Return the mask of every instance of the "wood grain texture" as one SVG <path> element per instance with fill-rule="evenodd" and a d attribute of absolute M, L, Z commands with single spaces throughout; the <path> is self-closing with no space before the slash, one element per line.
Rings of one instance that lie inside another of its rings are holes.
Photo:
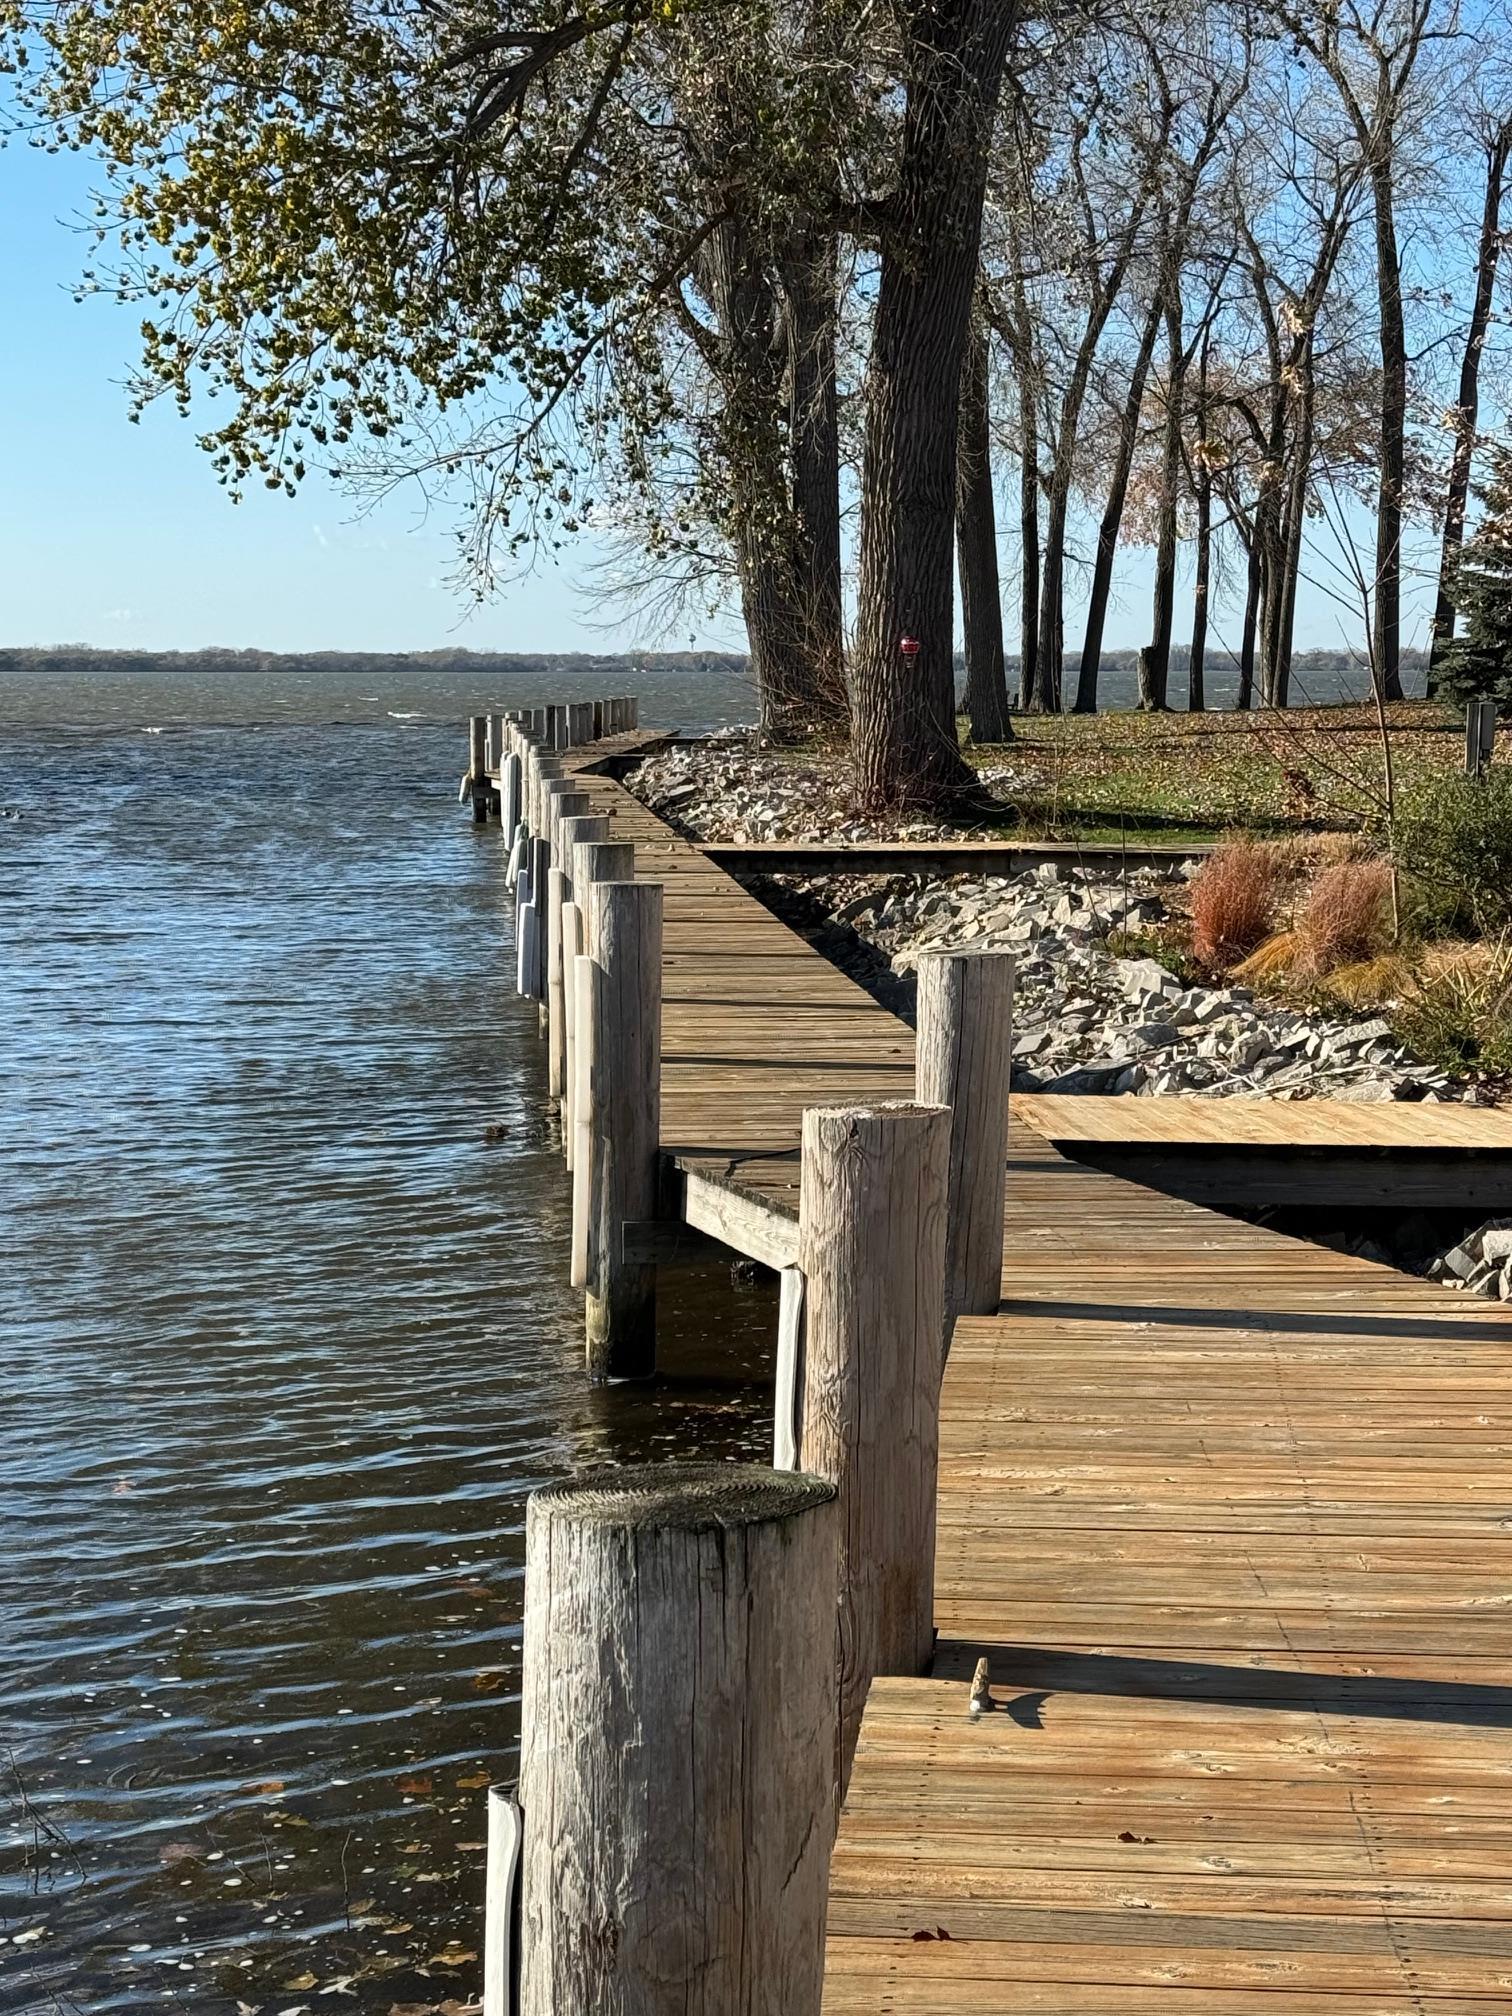
<path fill-rule="evenodd" d="M 916 1093 L 920 1102 L 948 1107 L 952 1112 L 947 1218 L 946 1273 L 948 1317 L 996 1309 L 1001 1291 L 1003 1264 L 1004 1189 L 1012 1048 L 1013 959 L 1006 954 L 924 954 L 917 964 Z"/>
<path fill-rule="evenodd" d="M 834 1821 L 828 1793 L 836 1714 L 831 1653 L 837 1525 L 833 1488 L 813 1478 L 737 1466 L 611 1471 L 533 1495 L 528 1506 L 521 1781 L 524 1816 L 522 2012 L 529 2016 L 816 2016 L 820 2005 L 828 1861 Z"/>
<path fill-rule="evenodd" d="M 837 1656 L 840 1700 L 840 1783 L 846 1778 L 868 1688 L 875 1673 L 921 1673 L 931 1659 L 939 1380 L 945 1320 L 945 1214 L 951 1119 L 945 1108 L 898 1104 L 868 1108 L 814 1108 L 804 1114 L 798 1251 L 806 1288 L 798 1466 L 837 1483 L 841 1509 L 840 1604 Z"/>
<path fill-rule="evenodd" d="M 1462 1106 L 1016 1098 L 1009 1134 L 1001 1306 L 959 1319 L 941 1397 L 932 1678 L 879 1678 L 863 1724 L 834 1866 L 825 2009 L 833 2016 L 1320 2016 L 1471 2016 L 1512 1998 L 1512 1807 L 1512 1324 L 1504 1310 L 1072 1161 L 1044 1138 L 1143 1128 L 1158 1140 L 1401 1157 L 1496 1155 L 1508 1140 L 1506 1115 Z M 607 776 L 582 784 L 665 889 L 662 1146 L 704 1196 L 725 1194 L 724 1237 L 757 1236 L 795 1258 L 802 1110 L 910 1097 L 916 1085 L 912 1034 Z M 998 1710 L 972 1724 L 966 1711 L 971 1672 L 988 1655 Z"/>
<path fill-rule="evenodd" d="M 586 1295 L 587 1362 L 590 1378 L 646 1377 L 655 1371 L 655 1268 L 623 1259 L 621 1229 L 627 1221 L 651 1219 L 656 1212 L 659 1166 L 662 945 L 662 888 L 655 882 L 589 882 L 585 938 L 593 971 L 590 1100 L 589 1208 L 591 1224 Z"/>

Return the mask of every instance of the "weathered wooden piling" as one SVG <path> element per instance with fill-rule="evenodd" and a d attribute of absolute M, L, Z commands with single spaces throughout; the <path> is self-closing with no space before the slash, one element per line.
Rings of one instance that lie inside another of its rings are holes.
<path fill-rule="evenodd" d="M 520 824 L 521 805 L 522 766 L 519 755 L 511 751 L 503 756 L 500 768 L 500 812 L 501 826 L 506 842 L 511 845 Z"/>
<path fill-rule="evenodd" d="M 594 704 L 590 701 L 568 703 L 568 728 L 570 745 L 576 747 L 587 745 L 594 740 Z"/>
<path fill-rule="evenodd" d="M 559 1091 L 563 1149 L 569 1171 L 573 1165 L 572 1094 L 576 1013 L 575 1008 L 574 961 L 584 950 L 580 907 L 572 878 L 577 845 L 607 841 L 610 823 L 606 816 L 582 813 L 562 815 L 558 824 L 556 855 L 565 878 L 559 913 L 561 1004 L 560 1022 L 553 1022 L 549 1031 L 555 1059 L 554 1069 L 559 1072 Z M 630 872 L 633 877 L 633 856 Z"/>
<path fill-rule="evenodd" d="M 948 1106 L 952 1111 L 946 1250 L 947 1327 L 958 1313 L 989 1313 L 998 1307 L 1001 1293 L 1014 962 L 1010 955 L 981 953 L 927 953 L 918 960 L 916 1095 L 921 1104 Z"/>
<path fill-rule="evenodd" d="M 589 893 L 592 883 L 633 881 L 635 873 L 635 848 L 629 841 L 587 841 L 574 846 L 571 869 L 583 946 L 572 975 L 574 1036 L 573 1082 L 569 1096 L 572 1112 L 573 1140 L 571 1152 L 573 1179 L 570 1281 L 574 1287 L 586 1290 L 594 1264 L 593 1248 L 595 1228 L 592 1204 L 594 1069 L 592 1004 L 595 978 L 588 948 Z"/>
<path fill-rule="evenodd" d="M 898 1104 L 806 1111 L 803 1115 L 798 1252 L 805 1287 L 799 1467 L 838 1484 L 842 1515 L 839 1624 L 837 1658 L 841 1740 L 836 1769 L 842 1788 L 848 1777 L 868 1685 L 875 1674 L 918 1674 L 931 1660 L 940 1371 L 945 1319 L 946 1200 L 950 1152 L 950 1112 L 942 1107 Z"/>
<path fill-rule="evenodd" d="M 660 1135 L 662 888 L 657 883 L 595 882 L 589 886 L 585 938 L 591 967 L 588 1196 L 586 1311 L 587 1359 L 590 1378 L 646 1377 L 655 1371 L 655 1267 L 623 1258 L 623 1227 L 656 1216 Z"/>
<path fill-rule="evenodd" d="M 528 1502 L 520 1797 L 524 1830 L 521 1899 L 521 2016 L 819 2016 L 832 1819 L 831 1776 L 836 1721 L 832 1654 L 838 1517 L 833 1486 L 815 1477 L 736 1465 L 627 1467 L 538 1491 Z"/>
<path fill-rule="evenodd" d="M 486 823 L 488 809 L 487 750 L 488 716 L 476 715 L 469 718 L 469 761 L 467 787 L 474 823 Z"/>

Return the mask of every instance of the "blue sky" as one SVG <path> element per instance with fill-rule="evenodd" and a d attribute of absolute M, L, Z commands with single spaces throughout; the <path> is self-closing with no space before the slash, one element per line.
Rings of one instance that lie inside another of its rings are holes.
<path fill-rule="evenodd" d="M 508 587 L 490 607 L 475 611 L 448 582 L 451 548 L 445 515 L 425 517 L 418 497 L 395 499 L 368 516 L 325 480 L 313 478 L 295 500 L 258 490 L 235 506 L 217 483 L 190 424 L 165 407 L 130 425 L 123 383 L 136 351 L 138 313 L 101 299 L 77 303 L 68 290 L 85 259 L 87 241 L 68 226 L 81 213 L 92 176 L 90 163 L 13 144 L 0 154 L 0 607 L 0 643 L 179 648 L 211 644 L 285 649 L 612 649 L 655 642 L 686 648 L 689 630 L 661 639 L 605 630 L 580 579 L 593 549 Z M 1110 648 L 1142 643 L 1148 626 L 1148 555 L 1127 556 L 1108 633 Z M 1305 585 L 1299 599 L 1298 645 L 1338 646 L 1347 625 L 1329 600 Z M 738 624 L 700 630 L 699 645 L 741 647 Z M 1238 611 L 1219 613 L 1219 634 L 1232 639 Z M 1178 611 L 1178 642 L 1191 618 L 1185 594 Z M 1068 610 L 1068 642 L 1080 628 L 1080 609 Z M 1406 626 L 1407 641 L 1420 641 L 1421 619 Z"/>

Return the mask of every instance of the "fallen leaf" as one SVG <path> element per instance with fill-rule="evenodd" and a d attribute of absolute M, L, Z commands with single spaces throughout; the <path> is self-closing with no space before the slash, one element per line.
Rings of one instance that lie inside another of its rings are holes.
<path fill-rule="evenodd" d="M 300 1991 L 316 1987 L 318 1983 L 318 1977 L 312 1972 L 307 1971 L 301 1975 L 289 1978 L 280 1984 L 284 1989 Z"/>
<path fill-rule="evenodd" d="M 475 1691 L 486 1692 L 497 1691 L 505 1686 L 508 1680 L 507 1670 L 502 1668 L 486 1668 L 479 1671 L 472 1676 L 471 1684 Z"/>
<path fill-rule="evenodd" d="M 454 1944 L 431 1956 L 428 1964 L 448 1968 L 455 1968 L 471 1963 L 477 1959 L 477 1953 L 472 1950 L 462 1949 Z"/>
<path fill-rule="evenodd" d="M 263 1781 L 255 1781 L 244 1784 L 240 1789 L 245 1793 L 263 1796 L 274 1796 L 282 1794 L 285 1789 L 285 1782 L 276 1778 Z"/>
<path fill-rule="evenodd" d="M 485 1770 L 481 1772 L 458 1777 L 456 1783 L 459 1789 L 470 1790 L 486 1788 L 491 1782 L 491 1774 Z"/>
<path fill-rule="evenodd" d="M 431 1794 L 433 1781 L 430 1776 L 417 1775 L 406 1777 L 400 1777 L 397 1781 L 398 1790 L 404 1796 L 423 1797 Z"/>

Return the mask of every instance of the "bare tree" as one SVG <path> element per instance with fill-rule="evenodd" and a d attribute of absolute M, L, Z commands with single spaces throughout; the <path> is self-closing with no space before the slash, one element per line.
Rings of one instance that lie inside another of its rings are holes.
<path fill-rule="evenodd" d="M 1324 0 L 1303 10 L 1283 4 L 1279 15 L 1288 31 L 1332 81 L 1354 133 L 1372 196 L 1380 359 L 1379 454 L 1374 609 L 1371 655 L 1386 701 L 1401 698 L 1400 664 L 1402 529 L 1405 490 L 1408 363 L 1401 256 L 1396 213 L 1399 170 L 1398 147 L 1403 123 L 1419 115 L 1411 96 L 1425 46 L 1456 31 L 1452 10 L 1435 26 L 1435 0 Z"/>
<path fill-rule="evenodd" d="M 1479 417 L 1482 358 L 1489 331 L 1497 268 L 1505 241 L 1502 214 L 1512 148 L 1512 85 L 1503 51 L 1478 43 L 1463 80 L 1464 93 L 1475 107 L 1474 122 L 1481 169 L 1481 212 L 1474 265 L 1472 295 L 1459 370 L 1457 394 L 1450 416 L 1452 443 L 1442 520 L 1441 559 L 1433 624 L 1429 682 L 1434 689 L 1455 630 L 1456 610 L 1454 578 L 1462 545 Z M 1505 19 L 1498 24 L 1505 34 Z"/>

